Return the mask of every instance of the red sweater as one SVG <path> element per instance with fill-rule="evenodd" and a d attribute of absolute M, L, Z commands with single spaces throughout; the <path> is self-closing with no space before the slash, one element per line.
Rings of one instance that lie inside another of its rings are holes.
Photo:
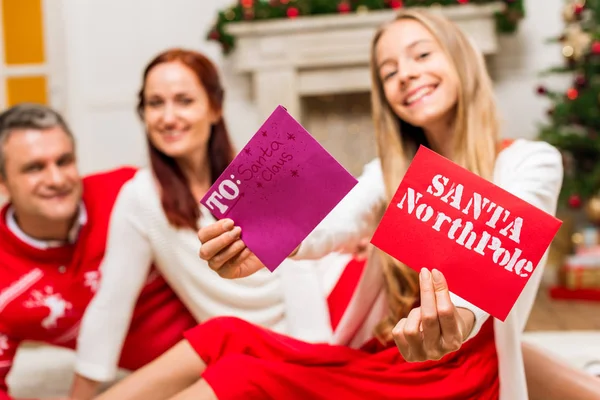
<path fill-rule="evenodd" d="M 82 227 L 76 244 L 42 250 L 28 245 L 15 236 L 6 226 L 6 213 L 8 206 L 3 207 L 0 217 L 0 331 L 0 400 L 10 399 L 5 379 L 12 365 L 17 348 L 22 340 L 38 341 L 73 349 L 75 348 L 80 323 L 86 308 L 96 291 L 100 275 L 99 268 L 105 249 L 110 214 L 120 189 L 137 171 L 133 168 L 122 168 L 86 177 L 83 181 L 83 202 L 87 212 L 87 223 Z M 197 323 L 160 275 L 153 269 L 140 295 L 133 316 L 128 336 L 124 344 L 120 362 L 122 368 L 134 370 L 154 359 L 179 341 L 184 331 Z"/>

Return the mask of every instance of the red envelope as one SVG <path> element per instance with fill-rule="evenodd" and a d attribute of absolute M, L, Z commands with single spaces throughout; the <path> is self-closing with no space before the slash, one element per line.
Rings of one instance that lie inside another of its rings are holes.
<path fill-rule="evenodd" d="M 517 300 L 525 285 L 562 224 L 558 219 L 426 148 L 421 146 L 411 163 L 392 201 L 388 207 L 371 241 L 374 245 L 416 271 L 424 267 L 430 269 L 437 268 L 445 275 L 450 291 L 482 309 L 503 322 Z"/>

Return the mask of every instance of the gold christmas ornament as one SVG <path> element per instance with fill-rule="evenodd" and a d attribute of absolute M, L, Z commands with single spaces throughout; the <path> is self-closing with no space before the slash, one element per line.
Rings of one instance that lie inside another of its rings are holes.
<path fill-rule="evenodd" d="M 568 57 L 572 57 L 576 60 L 578 60 L 584 55 L 588 48 L 591 42 L 591 38 L 589 34 L 583 31 L 578 24 L 574 24 L 567 27 L 564 34 L 564 39 L 562 42 L 563 46 L 564 44 L 563 53 L 566 47 L 570 46 L 573 52 L 571 56 L 565 56 Z M 571 52 L 567 48 L 567 53 Z"/>
<path fill-rule="evenodd" d="M 225 18 L 230 21 L 234 19 L 235 17 L 235 12 L 234 10 L 230 8 L 231 9 L 227 9 L 224 13 Z"/>
<path fill-rule="evenodd" d="M 591 222 L 596 224 L 600 223 L 600 195 L 595 195 L 588 200 L 585 207 L 585 211 L 586 215 Z"/>
<path fill-rule="evenodd" d="M 574 21 L 575 21 L 575 5 L 572 3 L 568 3 L 563 7 L 562 14 L 563 19 L 566 23 L 570 23 Z"/>
<path fill-rule="evenodd" d="M 369 11 L 368 7 L 364 5 L 361 5 L 357 7 L 356 12 L 360 14 L 364 14 L 368 12 Z"/>
<path fill-rule="evenodd" d="M 563 47 L 562 52 L 562 53 L 564 57 L 569 58 L 573 56 L 574 52 L 573 46 L 567 45 Z"/>
<path fill-rule="evenodd" d="M 585 5 L 585 0 L 574 0 L 576 1 L 570 0 L 563 8 L 562 13 L 563 19 L 566 23 L 570 23 L 575 21 L 579 18 L 576 12 L 578 8 L 580 13 Z"/>
<path fill-rule="evenodd" d="M 579 246 L 583 244 L 584 238 L 583 234 L 581 232 L 577 232 L 572 234 L 572 243 L 575 247 Z"/>

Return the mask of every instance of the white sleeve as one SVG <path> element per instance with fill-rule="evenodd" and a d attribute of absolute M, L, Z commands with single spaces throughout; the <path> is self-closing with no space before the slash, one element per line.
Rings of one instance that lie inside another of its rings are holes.
<path fill-rule="evenodd" d="M 343 199 L 321 222 L 308 236 L 301 244 L 293 259 L 319 259 L 332 252 L 347 253 L 353 253 L 361 239 L 371 237 L 380 220 L 385 204 L 385 188 L 379 159 L 375 159 L 366 165 L 362 174 L 358 179 L 358 183 Z"/>
<path fill-rule="evenodd" d="M 516 141 L 498 156 L 497 164 L 501 162 L 502 168 L 496 168 L 494 183 L 521 199 L 549 214 L 555 215 L 559 195 L 563 179 L 563 167 L 561 154 L 552 146 L 544 142 L 522 141 Z M 519 332 L 523 331 L 536 296 L 540 283 L 547 258 L 547 251 L 527 283 L 513 308 L 511 313 L 517 313 L 517 319 L 520 323 Z M 489 316 L 487 313 L 461 298 L 451 293 L 451 298 L 455 306 L 471 310 L 475 315 L 475 324 L 468 338 L 475 336 Z"/>
<path fill-rule="evenodd" d="M 133 310 L 140 292 L 148 276 L 152 260 L 152 250 L 142 228 L 143 219 L 140 214 L 134 182 L 130 180 L 120 191 L 111 215 L 105 255 L 101 265 L 101 281 L 97 292 L 87 308 L 82 321 L 77 346 L 76 372 L 89 379 L 102 382 L 110 381 L 116 377 L 121 350 L 129 327 Z"/>

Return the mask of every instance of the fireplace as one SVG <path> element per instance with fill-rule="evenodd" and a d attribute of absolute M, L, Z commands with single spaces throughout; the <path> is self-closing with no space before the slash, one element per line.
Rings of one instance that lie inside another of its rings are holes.
<path fill-rule="evenodd" d="M 260 119 L 266 119 L 277 105 L 282 105 L 311 132 L 314 137 L 353 174 L 359 174 L 363 165 L 375 156 L 372 122 L 370 116 L 370 101 L 369 48 L 372 36 L 379 25 L 393 19 L 394 10 L 339 15 L 331 15 L 253 22 L 240 22 L 228 24 L 227 29 L 236 39 L 236 48 L 229 58 L 235 72 L 246 75 L 252 82 L 254 96 Z M 501 2 L 483 5 L 468 5 L 429 7 L 430 11 L 442 13 L 457 23 L 472 39 L 484 55 L 495 54 L 498 46 L 494 14 L 504 6 Z"/>

